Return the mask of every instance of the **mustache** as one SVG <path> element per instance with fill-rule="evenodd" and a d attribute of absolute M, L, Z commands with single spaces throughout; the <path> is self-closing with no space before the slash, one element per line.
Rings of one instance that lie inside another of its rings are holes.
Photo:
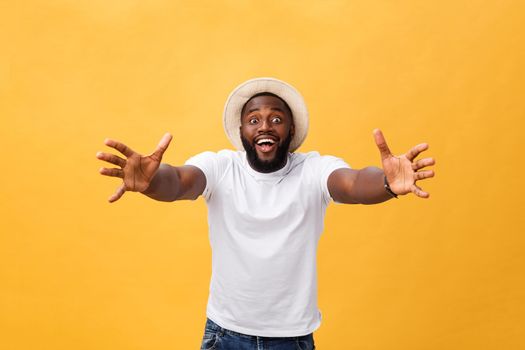
<path fill-rule="evenodd" d="M 245 138 L 241 135 L 241 140 L 247 156 L 247 159 L 252 168 L 259 172 L 264 173 L 268 173 L 276 171 L 282 168 L 286 163 L 287 158 L 290 145 L 292 137 L 291 138 L 291 132 L 281 144 L 277 146 L 277 151 L 275 156 L 272 160 L 266 161 L 260 159 L 257 154 L 255 147 L 255 142 L 252 144 Z M 257 135 L 257 139 L 262 135 L 277 137 L 270 133 L 263 134 Z"/>

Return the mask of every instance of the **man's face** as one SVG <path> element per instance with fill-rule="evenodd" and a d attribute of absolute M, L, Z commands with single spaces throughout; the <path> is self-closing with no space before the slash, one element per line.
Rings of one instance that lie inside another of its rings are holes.
<path fill-rule="evenodd" d="M 263 96 L 253 97 L 245 106 L 241 118 L 241 125 L 240 130 L 241 138 L 251 166 L 256 170 L 260 172 L 273 172 L 285 166 L 290 143 L 294 133 L 294 127 L 292 117 L 290 111 L 282 100 L 274 96 Z"/>

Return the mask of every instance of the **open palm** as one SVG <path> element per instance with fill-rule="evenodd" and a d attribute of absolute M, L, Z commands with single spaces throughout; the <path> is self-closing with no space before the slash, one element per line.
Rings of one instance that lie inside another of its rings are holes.
<path fill-rule="evenodd" d="M 115 149 L 124 155 L 126 159 L 120 157 L 113 154 L 101 152 L 97 152 L 97 158 L 118 166 L 120 168 L 101 168 L 99 172 L 103 175 L 122 178 L 123 182 L 109 199 L 110 203 L 116 201 L 127 191 L 135 191 L 140 192 L 147 189 L 160 165 L 164 153 L 169 145 L 172 138 L 171 134 L 165 134 L 160 141 L 155 151 L 148 155 L 144 156 L 134 151 L 123 143 L 110 139 L 106 139 L 104 144 Z"/>
<path fill-rule="evenodd" d="M 416 145 L 403 155 L 398 156 L 394 156 L 391 152 L 381 131 L 377 128 L 374 132 L 375 142 L 381 154 L 383 170 L 390 187 L 395 194 L 402 195 L 412 192 L 419 197 L 424 198 L 428 198 L 429 194 L 416 185 L 416 181 L 434 177 L 434 170 L 421 170 L 424 168 L 435 164 L 434 158 L 424 158 L 416 161 L 415 158 L 422 152 L 428 149 L 428 144 L 424 143 Z"/>

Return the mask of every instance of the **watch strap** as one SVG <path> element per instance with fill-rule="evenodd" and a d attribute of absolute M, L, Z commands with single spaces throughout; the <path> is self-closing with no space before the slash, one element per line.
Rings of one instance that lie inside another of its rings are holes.
<path fill-rule="evenodd" d="M 387 192 L 394 198 L 398 199 L 398 195 L 393 192 L 388 183 L 386 176 L 384 176 L 384 187 Z"/>

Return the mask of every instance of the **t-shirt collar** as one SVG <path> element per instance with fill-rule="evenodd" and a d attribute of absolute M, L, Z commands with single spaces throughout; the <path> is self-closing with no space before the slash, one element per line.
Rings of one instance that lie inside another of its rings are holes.
<path fill-rule="evenodd" d="M 272 179 L 281 178 L 289 172 L 291 168 L 293 155 L 292 153 L 288 153 L 286 163 L 284 167 L 276 171 L 269 173 L 263 173 L 259 172 L 252 168 L 247 159 L 245 150 L 244 152 L 243 160 L 243 164 L 245 168 L 251 175 L 257 179 Z"/>

